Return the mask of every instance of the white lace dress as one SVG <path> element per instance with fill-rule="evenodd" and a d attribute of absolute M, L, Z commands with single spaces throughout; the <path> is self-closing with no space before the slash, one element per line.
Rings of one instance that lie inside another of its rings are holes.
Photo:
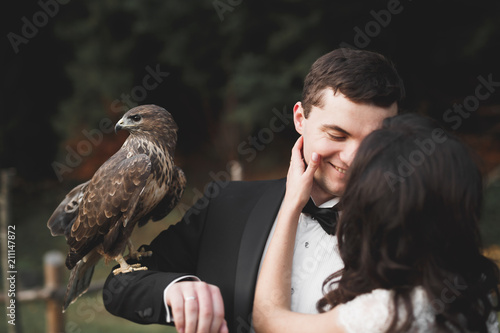
<path fill-rule="evenodd" d="M 339 320 L 345 331 L 349 333 L 368 332 L 385 332 L 391 323 L 393 307 L 392 304 L 392 292 L 384 289 L 377 289 L 369 293 L 361 295 L 349 302 L 338 306 L 339 316 Z M 429 301 L 423 288 L 417 288 L 412 292 L 413 310 L 415 321 L 410 332 L 415 333 L 433 332 L 435 311 L 439 311 L 440 305 L 440 300 Z M 499 328 L 496 313 L 492 313 L 488 321 L 488 332 L 493 333 L 499 333 Z M 401 306 L 401 317 L 405 318 L 404 306 Z M 403 324 L 401 319 L 400 324 Z"/>

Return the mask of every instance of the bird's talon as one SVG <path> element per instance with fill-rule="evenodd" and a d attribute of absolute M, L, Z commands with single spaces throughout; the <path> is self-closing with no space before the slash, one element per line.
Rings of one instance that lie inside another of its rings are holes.
<path fill-rule="evenodd" d="M 152 251 L 148 251 L 140 250 L 141 251 L 136 251 L 130 254 L 125 257 L 126 260 L 131 259 L 131 258 L 135 260 L 140 260 L 145 257 L 149 257 L 152 256 L 153 252 Z"/>
<path fill-rule="evenodd" d="M 116 275 L 120 274 L 121 273 L 129 273 L 135 271 L 139 271 L 148 270 L 148 268 L 139 264 L 132 264 L 134 265 L 129 265 L 129 267 L 125 268 L 121 268 L 121 267 L 114 270 L 113 269 L 113 274 Z"/>
<path fill-rule="evenodd" d="M 144 257 L 151 257 L 153 253 L 152 251 L 141 251 L 137 253 L 137 256 L 138 260 L 142 259 Z"/>

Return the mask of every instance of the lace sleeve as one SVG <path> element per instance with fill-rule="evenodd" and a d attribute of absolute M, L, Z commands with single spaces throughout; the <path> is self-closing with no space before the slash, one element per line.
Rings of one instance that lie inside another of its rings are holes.
<path fill-rule="evenodd" d="M 392 292 L 384 289 L 376 289 L 369 293 L 361 295 L 349 302 L 338 306 L 338 317 L 339 323 L 347 333 L 368 332 L 385 332 L 391 323 L 394 310 L 392 299 Z M 433 330 L 435 322 L 435 314 L 425 292 L 421 287 L 416 287 L 412 294 L 413 313 L 415 320 L 412 324 L 411 332 L 426 333 Z M 496 311 L 490 315 L 487 324 L 488 333 L 499 333 L 499 325 Z M 403 305 L 399 307 L 401 318 L 398 324 L 402 324 L 401 319 L 406 318 L 406 314 Z"/>
<path fill-rule="evenodd" d="M 392 319 L 392 315 L 391 292 L 383 289 L 377 289 L 369 293 L 361 295 L 349 302 L 338 306 L 339 322 L 346 332 L 350 333 L 363 332 L 385 332 L 389 325 Z"/>
<path fill-rule="evenodd" d="M 496 333 L 500 332 L 499 324 L 498 320 L 498 316 L 497 312 L 492 312 L 490 315 L 487 323 L 488 333 Z"/>

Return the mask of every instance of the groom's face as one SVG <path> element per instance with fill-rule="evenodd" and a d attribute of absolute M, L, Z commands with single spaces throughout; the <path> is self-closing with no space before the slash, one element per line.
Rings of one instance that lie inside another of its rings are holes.
<path fill-rule="evenodd" d="M 303 156 L 307 164 L 313 152 L 318 153 L 321 157 L 320 165 L 314 176 L 314 182 L 311 195 L 318 205 L 332 198 L 344 194 L 346 174 L 354 158 L 356 152 L 362 140 L 370 133 L 381 126 L 383 119 L 397 114 L 397 107 L 396 103 L 386 108 L 368 104 L 360 104 L 352 102 L 340 93 L 334 94 L 332 89 L 328 88 L 322 91 L 322 103 L 318 106 L 312 106 L 307 118 L 306 118 L 300 101 L 294 106 L 294 121 L 296 129 L 304 138 Z"/>

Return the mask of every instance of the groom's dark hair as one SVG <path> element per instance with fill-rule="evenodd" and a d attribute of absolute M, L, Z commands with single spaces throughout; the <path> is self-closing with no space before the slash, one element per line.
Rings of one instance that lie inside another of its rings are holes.
<path fill-rule="evenodd" d="M 388 107 L 395 102 L 399 104 L 405 95 L 403 83 L 392 62 L 381 54 L 369 51 L 344 48 L 339 48 L 324 55 L 315 61 L 305 79 L 302 97 L 302 101 L 305 117 L 308 117 L 312 106 L 322 107 L 322 91 L 326 88 L 331 88 L 334 93 L 340 92 L 353 102 L 363 104 L 371 104 L 381 107 Z"/>

